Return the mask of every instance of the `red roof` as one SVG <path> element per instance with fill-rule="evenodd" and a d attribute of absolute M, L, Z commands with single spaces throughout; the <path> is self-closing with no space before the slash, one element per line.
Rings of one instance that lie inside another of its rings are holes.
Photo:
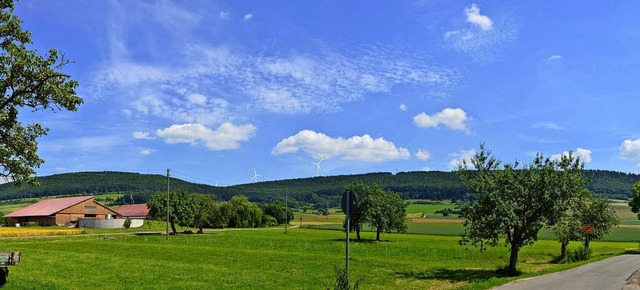
<path fill-rule="evenodd" d="M 13 212 L 4 217 L 15 217 L 38 216 L 50 216 L 56 213 L 72 206 L 93 198 L 93 196 L 83 196 L 79 197 L 60 198 L 52 199 L 46 199 Z"/>
<path fill-rule="evenodd" d="M 125 205 L 118 207 L 118 208 L 114 210 L 119 213 L 124 217 L 145 217 L 149 214 L 149 210 L 146 204 L 134 204 L 132 205 Z"/>

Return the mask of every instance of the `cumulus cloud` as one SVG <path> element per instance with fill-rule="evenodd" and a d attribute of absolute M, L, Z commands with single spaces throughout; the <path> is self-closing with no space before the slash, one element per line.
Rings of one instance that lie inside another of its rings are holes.
<path fill-rule="evenodd" d="M 459 108 L 445 108 L 445 109 L 431 116 L 423 112 L 415 116 L 413 120 L 414 124 L 418 127 L 424 128 L 437 127 L 441 124 L 454 130 L 459 130 L 468 131 L 467 125 L 468 119 L 466 112 Z"/>
<path fill-rule="evenodd" d="M 548 56 L 547 60 L 555 60 L 560 59 L 563 57 L 560 55 L 553 55 L 549 57 Z"/>
<path fill-rule="evenodd" d="M 467 18 L 467 22 L 474 24 L 478 26 L 483 30 L 489 30 L 493 27 L 493 22 L 488 16 L 480 14 L 480 9 L 475 3 L 465 9 L 465 11 Z"/>
<path fill-rule="evenodd" d="M 638 163 L 640 166 L 640 139 L 633 140 L 627 139 L 628 140 L 624 140 L 619 150 L 620 152 L 620 156 L 625 159 L 629 159 L 634 161 Z"/>
<path fill-rule="evenodd" d="M 567 128 L 561 126 L 551 121 L 543 121 L 545 122 L 540 122 L 536 123 L 531 127 L 534 128 L 543 129 L 558 130 L 567 130 Z"/>
<path fill-rule="evenodd" d="M 303 130 L 294 135 L 281 140 L 272 150 L 272 155 L 278 155 L 288 153 L 294 153 L 298 151 L 303 151 L 309 154 L 314 158 L 319 159 L 323 157 L 337 157 L 343 160 L 354 160 L 368 162 L 380 162 L 401 159 L 407 159 L 411 156 L 407 148 L 397 147 L 391 142 L 381 138 L 374 139 L 366 134 L 362 136 L 355 136 L 345 139 L 341 137 L 333 138 L 322 133 L 318 133 L 310 130 Z"/>
<path fill-rule="evenodd" d="M 586 164 L 590 163 L 592 159 L 591 155 L 592 151 L 587 149 L 579 148 L 579 147 L 574 151 L 572 152 L 574 157 L 579 157 L 580 161 Z M 550 159 L 560 160 L 562 156 L 567 156 L 569 155 L 569 151 L 565 151 L 559 154 L 553 154 Z"/>
<path fill-rule="evenodd" d="M 460 152 L 452 153 L 448 154 L 454 158 L 450 160 L 448 164 L 449 169 L 453 170 L 457 169 L 459 164 L 463 164 L 462 163 L 464 160 L 470 168 L 474 168 L 470 161 L 471 159 L 476 153 L 475 149 L 470 149 L 468 150 L 461 150 Z"/>
<path fill-rule="evenodd" d="M 149 135 L 151 134 L 147 132 L 143 132 L 137 131 L 132 133 L 132 137 L 135 139 L 141 139 L 152 140 L 156 138 L 154 137 Z"/>
<path fill-rule="evenodd" d="M 217 151 L 221 150 L 236 149 L 240 147 L 242 142 L 248 141 L 256 133 L 256 127 L 250 124 L 237 126 L 230 123 L 224 123 L 216 129 L 212 130 L 201 124 L 176 124 L 164 129 L 160 129 L 156 131 L 156 135 L 164 139 L 166 143 L 170 144 L 181 143 L 188 143 L 193 145 L 202 144 L 211 150 Z"/>
<path fill-rule="evenodd" d="M 402 104 L 400 104 L 399 108 L 401 111 L 405 112 L 409 109 L 408 108 L 403 102 Z"/>
<path fill-rule="evenodd" d="M 421 160 L 427 160 L 431 157 L 430 156 L 429 152 L 420 149 L 420 150 L 417 151 L 415 155 L 416 157 L 417 158 Z"/>

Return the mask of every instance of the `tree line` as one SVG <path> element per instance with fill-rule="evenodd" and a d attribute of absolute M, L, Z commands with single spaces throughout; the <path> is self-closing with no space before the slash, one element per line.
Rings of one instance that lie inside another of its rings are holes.
<path fill-rule="evenodd" d="M 405 199 L 427 199 L 438 200 L 449 199 L 454 200 L 463 199 L 473 191 L 460 180 L 456 172 L 447 172 L 431 171 L 424 172 L 376 173 L 305 178 L 253 183 L 223 187 L 193 183 L 174 178 L 170 179 L 171 187 L 175 189 L 215 195 L 218 202 L 229 200 L 234 196 L 244 195 L 253 202 L 266 203 L 283 201 L 286 193 L 292 201 L 314 204 L 318 202 L 332 202 L 342 194 L 344 185 L 358 181 L 368 184 L 376 182 L 382 185 L 383 189 L 395 192 Z M 119 192 L 127 194 L 127 198 L 116 200 L 116 204 L 129 204 L 131 195 L 137 203 L 143 203 L 149 200 L 152 194 L 166 190 L 166 176 L 158 174 L 145 174 L 122 172 L 78 172 L 52 175 L 38 178 L 40 187 L 26 185 L 20 188 L 7 184 L 0 185 L 0 200 L 34 197 L 72 195 L 82 195 Z M 596 195 L 625 200 L 632 196 L 631 186 L 640 179 L 640 175 L 600 170 L 584 170 L 584 176 L 588 179 L 587 188 Z"/>

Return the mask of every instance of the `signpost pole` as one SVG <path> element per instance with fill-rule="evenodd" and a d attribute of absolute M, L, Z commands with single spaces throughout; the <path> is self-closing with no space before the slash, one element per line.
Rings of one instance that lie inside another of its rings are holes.
<path fill-rule="evenodd" d="M 349 197 L 350 193 L 346 193 L 346 205 L 347 203 L 346 210 L 346 220 L 347 218 L 346 227 L 346 269 L 347 285 L 349 285 L 349 244 L 350 224 L 350 204 Z"/>

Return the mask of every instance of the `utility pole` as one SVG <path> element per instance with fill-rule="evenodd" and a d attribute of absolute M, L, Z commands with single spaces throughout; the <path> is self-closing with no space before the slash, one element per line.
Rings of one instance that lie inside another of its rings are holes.
<path fill-rule="evenodd" d="M 286 188 L 285 190 L 285 234 L 288 233 L 288 222 L 289 224 L 288 215 L 288 192 Z"/>
<path fill-rule="evenodd" d="M 169 232 L 169 207 L 170 209 L 169 200 L 169 191 L 170 169 L 167 169 L 167 208 L 167 212 L 166 231 L 166 240 L 168 240 Z"/>

